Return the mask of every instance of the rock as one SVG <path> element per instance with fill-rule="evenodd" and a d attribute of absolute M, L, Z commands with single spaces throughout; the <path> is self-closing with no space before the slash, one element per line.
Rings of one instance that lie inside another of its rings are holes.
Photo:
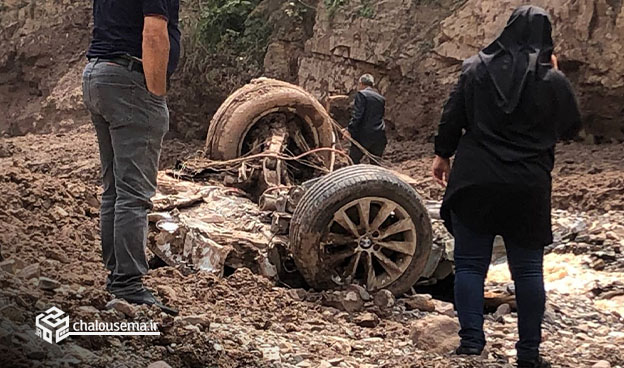
<path fill-rule="evenodd" d="M 279 347 L 273 346 L 260 346 L 259 349 L 262 353 L 264 359 L 268 361 L 275 362 L 281 362 L 280 350 Z"/>
<path fill-rule="evenodd" d="M 351 290 L 349 291 L 333 291 L 323 292 L 321 295 L 321 302 L 323 305 L 332 307 L 351 313 L 359 311 L 363 309 L 365 303 L 358 291 Z"/>
<path fill-rule="evenodd" d="M 456 319 L 443 315 L 431 315 L 423 319 L 416 321 L 412 326 L 410 332 L 410 337 L 417 348 L 434 353 L 446 353 L 456 348 L 459 344 L 459 324 Z"/>
<path fill-rule="evenodd" d="M 454 319 L 455 315 L 454 305 L 451 303 L 446 302 L 438 300 L 433 300 L 433 302 L 435 306 L 435 312 L 436 312 L 442 315 L 446 315 Z"/>
<path fill-rule="evenodd" d="M 178 317 L 176 318 L 183 324 L 198 325 L 204 328 L 204 329 L 208 329 L 210 326 L 210 320 L 208 315 L 206 314 L 202 314 L 200 315 L 194 315 Z"/>
<path fill-rule="evenodd" d="M 346 289 L 347 292 L 353 291 L 358 293 L 360 298 L 364 301 L 369 301 L 373 298 L 371 296 L 365 288 L 360 285 L 354 284 L 350 284 Z"/>
<path fill-rule="evenodd" d="M 23 261 L 13 258 L 11 258 L 0 262 L 0 270 L 13 274 L 19 273 L 17 272 L 24 267 L 24 265 Z"/>
<path fill-rule="evenodd" d="M 39 282 L 38 284 L 40 289 L 50 291 L 54 290 L 60 287 L 61 286 L 60 282 L 46 277 L 41 276 L 43 277 L 39 277 Z"/>
<path fill-rule="evenodd" d="M 49 249 L 49 248 L 45 250 L 45 254 L 47 258 L 58 261 L 62 263 L 69 263 L 69 260 L 66 253 L 61 251 L 60 249 Z"/>
<path fill-rule="evenodd" d="M 381 290 L 375 294 L 373 300 L 375 305 L 382 309 L 386 309 L 391 308 L 395 305 L 396 300 L 394 296 L 390 291 L 386 289 Z"/>
<path fill-rule="evenodd" d="M 87 362 L 92 361 L 97 359 L 97 355 L 86 349 L 74 344 L 71 344 L 68 350 L 70 350 L 69 354 L 77 359 L 81 362 Z"/>
<path fill-rule="evenodd" d="M 32 350 L 27 352 L 26 356 L 28 359 L 37 360 L 41 360 L 45 358 L 47 354 L 46 353 L 45 351 L 39 350 Z"/>
<path fill-rule="evenodd" d="M 18 277 L 23 278 L 21 279 L 29 280 L 33 278 L 38 278 L 40 275 L 40 268 L 38 263 L 34 263 L 36 264 L 31 264 L 25 267 L 17 273 Z"/>
<path fill-rule="evenodd" d="M 504 303 L 506 304 L 501 304 L 497 309 L 493 316 L 493 318 L 497 321 L 502 321 L 503 317 L 511 313 L 511 308 L 508 304 Z"/>
<path fill-rule="evenodd" d="M 435 305 L 433 301 L 431 296 L 427 294 L 419 295 L 413 295 L 403 301 L 405 305 L 407 310 L 418 310 L 426 312 L 431 312 L 435 311 Z"/>
<path fill-rule="evenodd" d="M 603 360 L 601 360 L 597 362 L 591 367 L 594 368 L 611 368 L 611 364 L 607 361 Z"/>
<path fill-rule="evenodd" d="M 162 297 L 164 303 L 176 304 L 177 299 L 177 295 L 173 288 L 169 286 L 163 285 L 157 285 L 156 288 L 158 295 Z"/>
<path fill-rule="evenodd" d="M 376 314 L 368 312 L 366 313 L 361 314 L 353 319 L 354 323 L 362 327 L 373 328 L 377 326 L 380 322 L 379 318 Z"/>
<path fill-rule="evenodd" d="M 25 320 L 24 311 L 16 306 L 15 304 L 10 304 L 4 306 L 0 308 L 0 316 L 13 321 L 16 322 L 23 323 Z"/>
<path fill-rule="evenodd" d="M 136 308 L 125 301 L 120 299 L 114 299 L 112 300 L 106 304 L 106 308 L 109 309 L 113 309 L 121 313 L 130 318 L 134 318 L 136 315 Z"/>
<path fill-rule="evenodd" d="M 149 364 L 147 368 L 171 368 L 171 366 L 165 362 L 163 361 L 157 361 L 150 364 Z"/>
<path fill-rule="evenodd" d="M 287 292 L 288 295 L 293 299 L 299 301 L 301 301 L 305 300 L 307 293 L 304 289 L 296 288 L 298 289 L 289 289 Z"/>

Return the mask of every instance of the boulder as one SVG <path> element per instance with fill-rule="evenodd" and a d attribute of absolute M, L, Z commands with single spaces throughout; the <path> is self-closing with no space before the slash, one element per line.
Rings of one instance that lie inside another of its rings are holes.
<path fill-rule="evenodd" d="M 456 319 L 443 315 L 430 315 L 422 319 L 417 321 L 411 326 L 410 337 L 417 348 L 433 353 L 448 353 L 459 346 L 459 324 Z"/>

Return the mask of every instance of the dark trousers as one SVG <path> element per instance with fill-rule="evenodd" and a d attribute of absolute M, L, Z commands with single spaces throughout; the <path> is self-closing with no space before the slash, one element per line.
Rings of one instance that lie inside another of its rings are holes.
<path fill-rule="evenodd" d="M 97 136 L 101 160 L 103 191 L 101 209 L 101 240 L 103 261 L 110 273 L 107 280 L 107 289 L 118 296 L 136 293 L 143 289 L 142 276 L 147 273 L 148 267 L 145 251 L 148 221 L 147 214 L 151 207 L 150 199 L 155 193 L 159 158 L 163 138 L 169 127 L 169 113 L 165 98 L 151 94 L 146 88 L 143 74 L 106 61 L 97 61 L 88 63 L 83 74 L 83 97 L 86 105 L 91 113 Z"/>
<path fill-rule="evenodd" d="M 485 346 L 485 338 L 483 330 L 484 284 L 491 258 L 494 235 L 478 234 L 463 225 L 455 214 L 452 214 L 452 221 L 455 239 L 455 303 L 461 327 L 459 335 L 463 346 L 481 349 Z M 543 317 L 545 304 L 545 294 L 543 278 L 543 249 L 526 249 L 512 243 L 506 242 L 507 257 L 512 277 L 515 284 L 516 299 L 518 312 L 518 322 L 519 340 L 516 345 L 518 359 L 535 359 L 539 354 L 539 347 L 541 340 L 541 325 Z"/>
<path fill-rule="evenodd" d="M 367 137 L 367 140 L 354 138 L 357 142 L 361 144 L 365 149 L 378 158 L 382 157 L 387 144 L 387 139 L 385 135 L 381 135 L 378 137 Z M 354 164 L 359 164 L 364 155 L 364 154 L 359 148 L 352 144 L 350 148 L 349 156 Z M 371 159 L 370 163 L 374 165 L 378 165 L 378 163 Z"/>

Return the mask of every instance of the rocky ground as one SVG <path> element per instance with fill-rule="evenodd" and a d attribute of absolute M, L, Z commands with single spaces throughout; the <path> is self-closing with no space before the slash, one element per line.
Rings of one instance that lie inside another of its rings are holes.
<path fill-rule="evenodd" d="M 222 279 L 207 273 L 184 275 L 170 266 L 151 271 L 146 281 L 162 299 L 180 309 L 180 316 L 173 318 L 146 307 L 136 308 L 121 304 L 106 307 L 111 298 L 104 290 L 105 273 L 100 261 L 98 226 L 98 165 L 96 140 L 90 127 L 84 126 L 70 133 L 0 139 L 0 243 L 4 261 L 0 265 L 0 354 L 7 367 L 58 366 L 120 367 L 145 367 L 161 360 L 174 367 L 510 367 L 514 363 L 517 315 L 505 303 L 487 317 L 488 350 L 479 358 L 457 358 L 450 353 L 456 344 L 456 323 L 448 304 L 419 295 L 395 299 L 383 294 L 370 296 L 358 289 L 346 290 L 344 295 L 283 288 L 243 268 Z M 559 146 L 554 181 L 555 226 L 575 224 L 584 230 L 569 236 L 562 235 L 546 257 L 548 307 L 544 324 L 544 354 L 560 367 L 624 367 L 624 264 L 623 260 L 624 218 L 624 166 L 622 145 L 589 146 L 576 143 Z M 71 337 L 55 346 L 34 337 L 34 316 L 54 305 L 68 313 L 71 319 L 114 321 L 155 320 L 163 333 L 157 337 Z M 428 199 L 439 199 L 441 191 L 429 178 L 431 145 L 412 141 L 391 144 L 388 157 L 394 166 L 420 180 L 420 192 Z M 169 140 L 163 154 L 163 167 L 171 167 L 177 160 L 202 148 L 202 143 Z M 504 263 L 492 267 L 487 288 L 509 288 L 509 276 Z M 338 302 L 346 297 L 362 304 L 352 308 Z"/>

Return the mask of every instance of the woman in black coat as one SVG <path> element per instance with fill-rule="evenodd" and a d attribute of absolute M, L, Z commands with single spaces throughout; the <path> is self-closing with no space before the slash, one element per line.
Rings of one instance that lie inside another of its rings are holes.
<path fill-rule="evenodd" d="M 434 177 L 441 184 L 447 186 L 440 214 L 455 238 L 455 302 L 461 327 L 458 354 L 480 354 L 485 344 L 483 329 L 483 286 L 491 258 L 493 238 L 500 234 L 505 240 L 510 270 L 515 283 L 518 312 L 519 341 L 516 345 L 519 367 L 551 367 L 539 354 L 545 299 L 543 276 L 543 248 L 552 242 L 550 207 L 551 189 L 551 173 L 554 163 L 554 150 L 557 139 L 574 137 L 580 126 L 580 114 L 570 83 L 557 68 L 553 52 L 552 30 L 549 16 L 543 9 L 533 6 L 522 6 L 514 11 L 501 35 L 482 51 L 464 62 L 461 75 L 445 106 L 435 141 Z M 450 158 L 454 154 L 455 160 L 451 171 Z"/>

